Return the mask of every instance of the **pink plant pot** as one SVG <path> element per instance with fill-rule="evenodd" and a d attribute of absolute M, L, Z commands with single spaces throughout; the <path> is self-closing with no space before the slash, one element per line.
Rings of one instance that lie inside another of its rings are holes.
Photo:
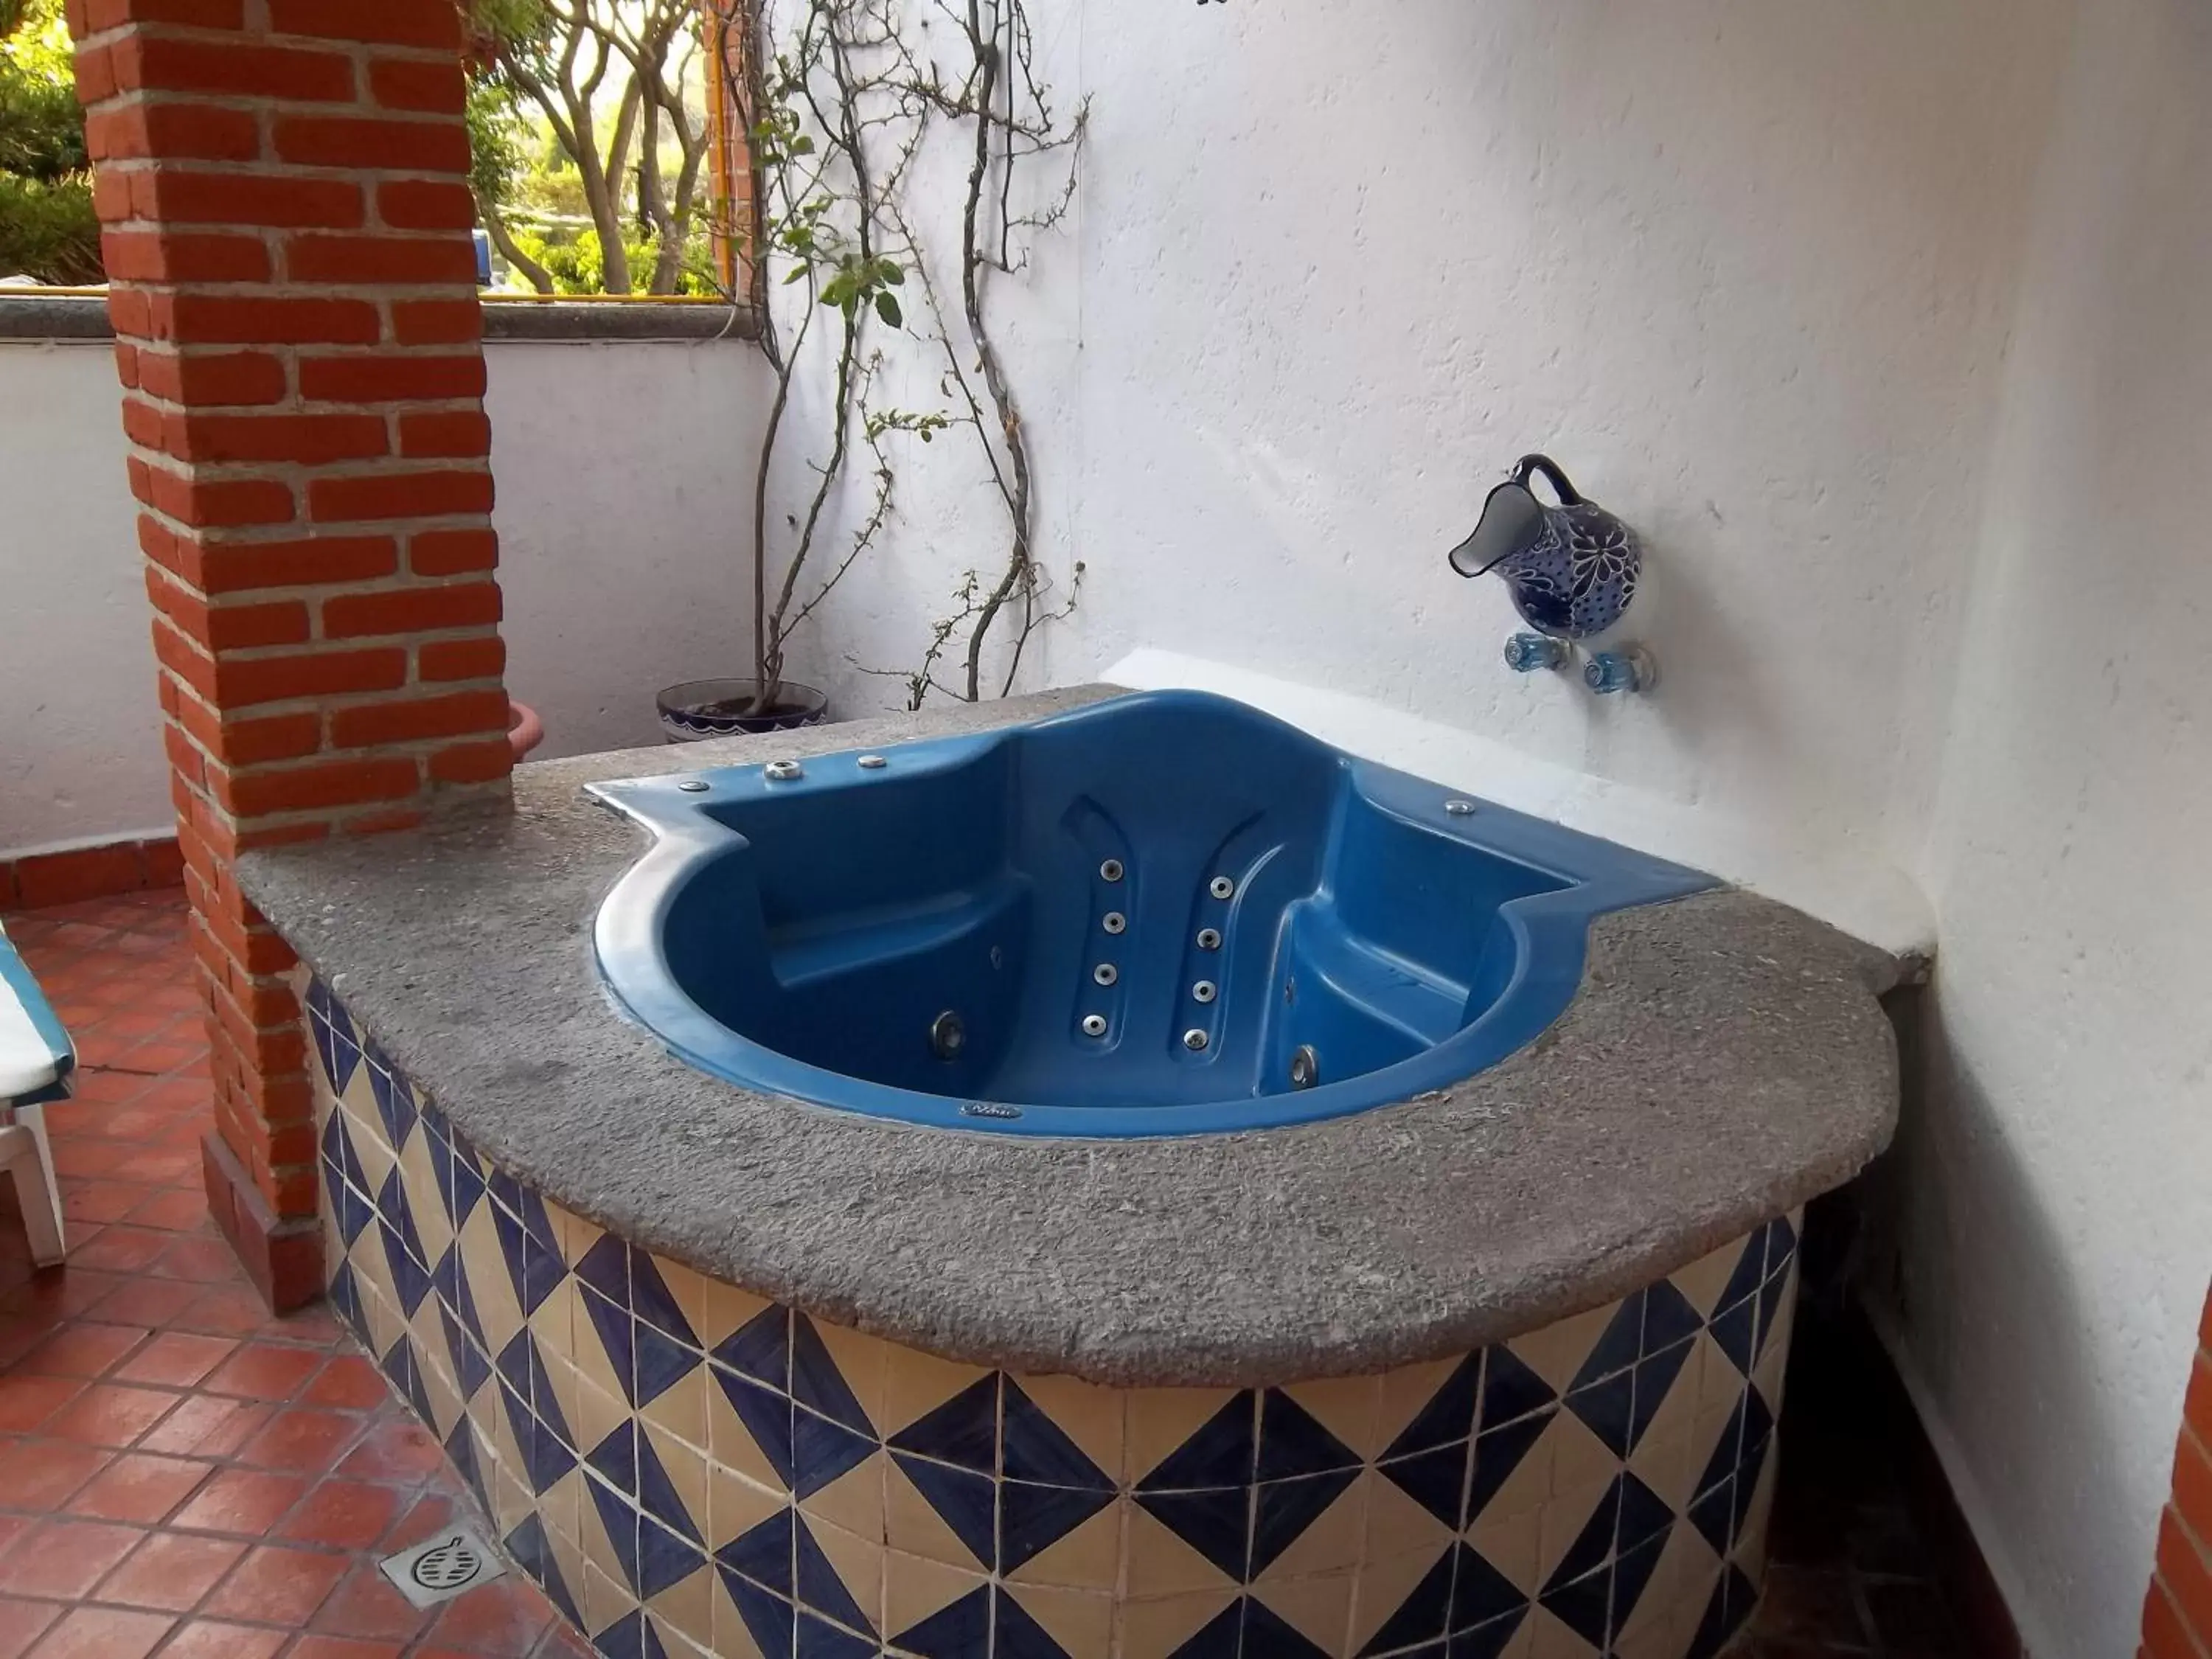
<path fill-rule="evenodd" d="M 534 709 L 523 702 L 509 699 L 510 723 L 507 736 L 513 758 L 519 763 L 543 742 L 545 735 L 543 722 Z"/>

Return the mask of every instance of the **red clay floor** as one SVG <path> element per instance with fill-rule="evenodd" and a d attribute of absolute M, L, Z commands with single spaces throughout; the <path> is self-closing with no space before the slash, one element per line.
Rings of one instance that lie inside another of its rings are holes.
<path fill-rule="evenodd" d="M 8 931 L 78 1043 L 77 1097 L 48 1110 L 70 1231 L 67 1265 L 40 1273 L 30 1267 L 11 1192 L 0 1195 L 0 1659 L 433 1659 L 433 1655 L 514 1659 L 588 1654 L 536 1589 L 515 1571 L 420 1614 L 378 1576 L 374 1563 L 460 1515 L 484 1528 L 471 1496 L 352 1340 L 321 1307 L 270 1319 L 205 1214 L 198 1139 L 211 1125 L 207 1063 L 181 891 L 172 889 L 11 915 Z"/>

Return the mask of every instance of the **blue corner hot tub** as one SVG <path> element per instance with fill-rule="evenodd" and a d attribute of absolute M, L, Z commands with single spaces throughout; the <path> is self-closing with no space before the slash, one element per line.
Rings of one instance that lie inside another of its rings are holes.
<path fill-rule="evenodd" d="M 1577 988 L 1593 916 L 1707 888 L 1710 878 L 1350 757 L 1243 705 L 1201 693 L 1131 695 L 1021 726 L 892 748 L 594 785 L 599 798 L 650 829 L 656 841 L 604 901 L 595 926 L 599 966 L 619 1003 L 690 1064 L 752 1089 L 916 1124 L 1014 1133 L 1104 1137 L 1218 1133 L 1307 1122 L 1401 1101 L 1472 1074 L 1524 1046 L 1562 1013 Z"/>

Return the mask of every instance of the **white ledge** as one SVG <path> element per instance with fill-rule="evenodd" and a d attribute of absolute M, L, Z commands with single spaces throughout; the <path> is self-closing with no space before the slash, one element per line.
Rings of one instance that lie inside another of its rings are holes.
<path fill-rule="evenodd" d="M 1339 748 L 1534 816 L 1696 868 L 1806 913 L 1896 956 L 1924 958 L 1935 947 L 1935 915 L 1924 894 L 1905 871 L 1848 842 L 1808 833 L 1803 825 L 1763 823 L 1704 805 L 1692 805 L 1537 758 L 1489 738 L 1355 697 L 1177 653 L 1147 648 L 1129 653 L 1105 672 L 1105 680 L 1136 690 L 1187 689 L 1215 692 L 1258 708 Z"/>

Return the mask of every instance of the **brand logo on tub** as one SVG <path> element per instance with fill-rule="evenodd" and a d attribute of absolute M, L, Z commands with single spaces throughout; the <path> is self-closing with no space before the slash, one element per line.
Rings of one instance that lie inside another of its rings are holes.
<path fill-rule="evenodd" d="M 1019 1119 L 1023 1114 L 1020 1107 L 1009 1104 L 985 1102 L 967 1102 L 959 1108 L 961 1115 L 975 1117 L 999 1120 Z"/>

